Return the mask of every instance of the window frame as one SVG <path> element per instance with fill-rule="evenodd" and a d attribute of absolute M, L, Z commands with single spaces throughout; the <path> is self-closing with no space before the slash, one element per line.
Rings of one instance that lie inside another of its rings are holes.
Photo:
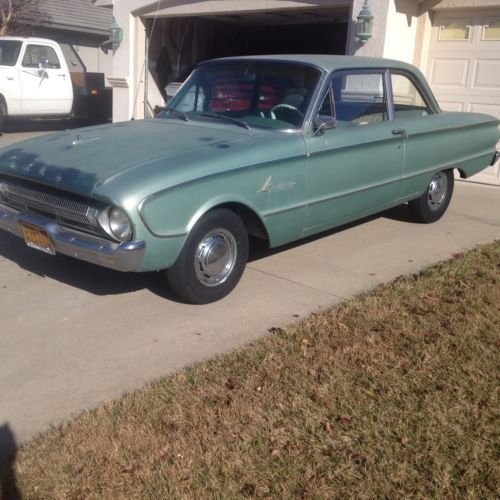
<path fill-rule="evenodd" d="M 392 98 L 392 88 L 390 85 L 390 77 L 388 68 L 366 67 L 368 68 L 344 68 L 335 70 L 325 79 L 324 88 L 318 95 L 318 99 L 313 108 L 312 119 L 314 134 L 314 123 L 317 122 L 322 105 L 330 89 L 332 93 L 333 108 L 336 114 L 336 107 L 333 85 L 333 78 L 344 75 L 363 74 L 378 74 L 382 76 L 383 94 L 385 98 L 387 119 L 380 123 L 388 122 L 394 120 L 394 108 Z M 378 124 L 368 124 L 362 126 L 364 127 Z M 337 115 L 333 117 L 337 123 Z M 338 127 L 335 125 L 334 129 Z"/>
<path fill-rule="evenodd" d="M 393 89 L 392 84 L 392 75 L 398 75 L 406 77 L 414 86 L 427 107 L 428 112 L 428 116 L 433 115 L 438 113 L 438 111 L 433 104 L 429 98 L 428 94 L 422 86 L 420 80 L 415 77 L 412 73 L 403 69 L 392 68 L 388 70 L 388 83 L 390 91 L 391 100 L 391 104 L 393 119 L 397 119 L 395 112 L 395 106 Z"/>
<path fill-rule="evenodd" d="M 428 116 L 439 114 L 441 112 L 437 104 L 431 99 L 427 90 L 420 79 L 412 72 L 403 68 L 384 67 L 386 68 L 368 67 L 366 68 L 346 68 L 335 70 L 325 79 L 322 90 L 318 94 L 317 100 L 313 107 L 313 111 L 311 115 L 312 131 L 310 132 L 315 133 L 315 124 L 317 121 L 322 104 L 328 93 L 331 87 L 333 89 L 332 81 L 334 77 L 340 74 L 369 73 L 378 74 L 382 74 L 383 78 L 384 91 L 386 96 L 387 118 L 384 122 L 396 121 L 394 98 L 392 84 L 392 75 L 397 74 L 407 77 L 413 83 L 427 107 L 429 112 Z M 333 96 L 334 109 L 336 112 L 335 105 L 335 101 Z M 371 126 L 377 124 L 367 124 Z M 336 116 L 332 117 L 337 120 Z"/>
<path fill-rule="evenodd" d="M 58 63 L 56 67 L 52 67 L 44 68 L 42 69 L 53 69 L 58 70 L 62 69 L 62 66 L 60 58 L 57 52 L 53 46 L 40 43 L 31 42 L 27 43 L 22 54 L 22 56 L 19 60 L 19 63 L 22 68 L 31 69 L 40 69 L 40 66 L 28 66 L 24 65 L 24 59 L 28 53 L 29 47 L 40 47 L 52 50 L 56 58 Z"/>
<path fill-rule="evenodd" d="M 21 54 L 23 51 L 23 42 L 19 40 L 3 40 L 3 42 L 9 44 L 9 43 L 15 46 L 15 44 L 19 44 L 18 47 L 19 50 L 17 56 L 13 62 L 13 64 L 3 64 L 1 65 L 7 67 L 11 68 L 16 67 L 21 59 Z"/>

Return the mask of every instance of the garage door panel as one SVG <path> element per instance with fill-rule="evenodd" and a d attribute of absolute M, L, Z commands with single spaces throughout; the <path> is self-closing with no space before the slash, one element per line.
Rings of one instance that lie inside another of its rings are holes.
<path fill-rule="evenodd" d="M 475 69 L 475 76 L 473 80 L 473 87 L 480 88 L 488 88 L 500 90 L 500 58 L 498 59 L 477 59 Z"/>
<path fill-rule="evenodd" d="M 490 114 L 500 119 L 500 8 L 488 10 L 465 11 L 453 10 L 435 13 L 432 21 L 433 27 L 429 50 L 427 73 L 430 84 L 434 91 L 441 108 L 445 111 L 469 111 Z M 474 181 L 500 185 L 500 167 L 499 162 L 471 179 Z M 496 147 L 500 148 L 500 142 Z"/>
<path fill-rule="evenodd" d="M 443 111 L 451 111 L 455 112 L 464 111 L 463 106 L 464 108 L 463 102 L 451 101 L 437 99 L 440 107 Z"/>
<path fill-rule="evenodd" d="M 431 85 L 445 87 L 465 87 L 470 63 L 469 59 L 436 58 L 433 62 L 431 81 Z"/>
<path fill-rule="evenodd" d="M 494 116 L 499 119 L 500 119 L 500 105 L 495 105 L 480 103 L 471 103 L 470 107 L 470 111 L 475 112 L 489 114 Z"/>

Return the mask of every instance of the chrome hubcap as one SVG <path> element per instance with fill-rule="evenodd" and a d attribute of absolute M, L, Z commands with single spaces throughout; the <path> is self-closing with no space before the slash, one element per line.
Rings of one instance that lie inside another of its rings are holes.
<path fill-rule="evenodd" d="M 438 209 L 443 202 L 445 200 L 448 188 L 448 182 L 446 174 L 442 172 L 440 172 L 433 178 L 429 186 L 428 193 L 428 203 L 430 208 L 434 210 Z"/>
<path fill-rule="evenodd" d="M 218 229 L 208 232 L 198 245 L 195 256 L 195 267 L 196 275 L 199 281 L 206 286 L 216 286 L 224 282 L 232 272 L 236 261 L 237 253 L 237 245 L 234 236 L 229 232 L 223 229 Z"/>

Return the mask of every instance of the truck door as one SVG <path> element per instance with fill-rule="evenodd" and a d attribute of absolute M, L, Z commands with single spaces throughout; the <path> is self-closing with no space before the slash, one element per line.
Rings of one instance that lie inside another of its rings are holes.
<path fill-rule="evenodd" d="M 38 115 L 43 114 L 50 115 L 69 114 L 72 108 L 73 98 L 73 92 L 71 80 L 66 63 L 61 53 L 57 53 L 54 47 L 37 42 L 38 43 L 27 43 L 19 65 L 19 74 L 22 96 L 22 115 Z"/>
<path fill-rule="evenodd" d="M 21 108 L 21 94 L 20 85 L 18 79 L 18 71 L 16 65 L 19 58 L 22 46 L 22 41 L 16 40 L 4 40 L 0 39 L 0 95 L 2 95 L 7 105 L 7 111 L 11 114 L 18 114 Z"/>

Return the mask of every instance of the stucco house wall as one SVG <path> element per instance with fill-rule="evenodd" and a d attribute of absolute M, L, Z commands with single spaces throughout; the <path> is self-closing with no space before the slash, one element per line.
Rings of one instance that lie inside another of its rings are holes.
<path fill-rule="evenodd" d="M 187 16 L 280 11 L 319 8 L 345 7 L 349 9 L 349 21 L 346 54 L 394 58 L 415 64 L 425 71 L 431 26 L 431 17 L 434 12 L 446 9 L 476 9 L 500 7 L 500 0 L 368 0 L 374 17 L 374 35 L 364 46 L 356 38 L 356 18 L 365 0 L 159 0 L 93 0 L 96 5 L 110 7 L 118 24 L 123 30 L 123 42 L 113 57 L 111 82 L 114 87 L 114 121 L 128 120 L 133 116 L 139 118 L 144 116 L 144 85 L 147 80 L 148 98 L 154 104 L 162 104 L 161 95 L 145 65 L 146 37 L 146 20 Z"/>

